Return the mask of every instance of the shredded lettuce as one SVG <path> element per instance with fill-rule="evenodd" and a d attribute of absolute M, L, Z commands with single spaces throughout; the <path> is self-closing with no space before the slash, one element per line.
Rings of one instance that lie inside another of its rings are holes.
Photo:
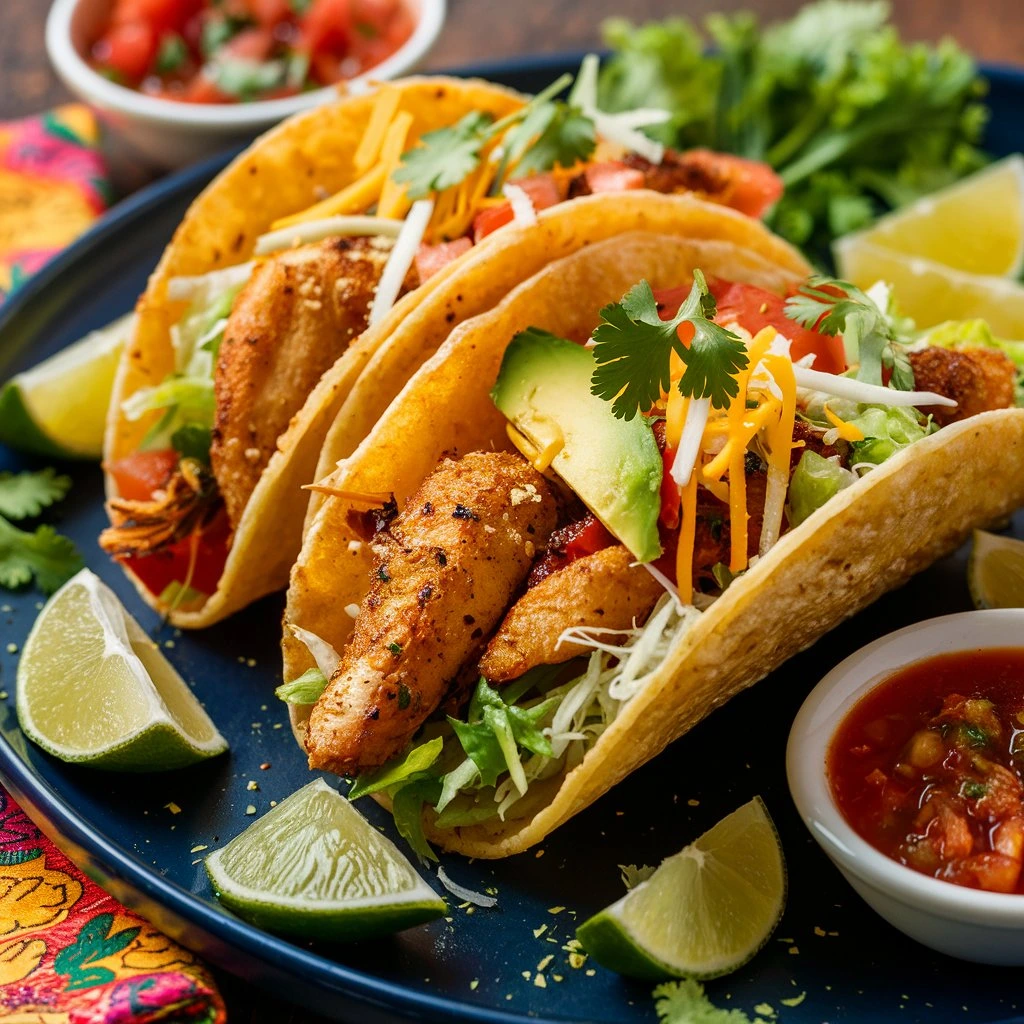
<path fill-rule="evenodd" d="M 319 669 L 311 668 L 295 679 L 282 684 L 275 689 L 275 696 L 286 703 L 296 705 L 307 706 L 315 704 L 327 686 L 327 679 Z"/>
<path fill-rule="evenodd" d="M 349 793 L 349 799 L 353 800 L 375 792 L 389 790 L 412 779 L 420 778 L 431 767 L 441 754 L 444 746 L 444 739 L 438 736 L 409 750 L 403 757 L 391 761 L 373 773 L 360 776 Z"/>
<path fill-rule="evenodd" d="M 841 490 L 855 481 L 855 475 L 841 466 L 837 460 L 826 458 L 809 449 L 804 451 L 797 466 L 792 475 L 788 494 L 787 517 L 790 526 L 796 527 Z"/>
<path fill-rule="evenodd" d="M 1015 389 L 1015 401 L 1018 406 L 1024 406 L 1024 340 L 1008 340 L 995 337 L 988 323 L 982 319 L 959 321 L 948 321 L 926 330 L 920 339 L 928 345 L 954 349 L 965 348 L 992 348 L 1000 350 L 1010 358 L 1017 370 L 1017 377 Z"/>
<path fill-rule="evenodd" d="M 913 408 L 868 406 L 861 408 L 860 414 L 849 422 L 865 435 L 864 440 L 852 442 L 851 465 L 866 464 L 880 465 L 899 451 L 938 429 L 937 425 Z"/>

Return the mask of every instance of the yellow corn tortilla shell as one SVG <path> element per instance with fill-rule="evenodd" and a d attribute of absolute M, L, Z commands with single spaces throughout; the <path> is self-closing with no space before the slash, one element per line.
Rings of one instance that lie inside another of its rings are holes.
<path fill-rule="evenodd" d="M 367 93 L 304 112 L 266 133 L 224 170 L 193 203 L 175 233 L 137 306 L 137 325 L 118 369 L 108 417 L 104 456 L 107 463 L 137 451 L 157 412 L 132 423 L 122 413 L 122 401 L 140 389 L 158 384 L 175 368 L 170 332 L 187 305 L 167 299 L 167 284 L 172 277 L 200 275 L 249 260 L 256 240 L 275 220 L 310 207 L 327 193 L 333 194 L 357 179 L 352 160 L 369 121 L 376 93 Z M 328 428 L 369 356 L 415 306 L 436 290 L 457 270 L 457 260 L 400 301 L 380 323 L 363 334 L 339 359 L 283 435 L 240 520 L 218 589 L 205 603 L 178 608 L 168 616 L 178 627 L 195 628 L 211 625 L 263 595 L 284 587 L 298 549 L 309 495 L 300 488 L 313 479 L 317 458 Z M 471 110 L 483 111 L 499 118 L 523 106 L 522 96 L 484 81 L 419 77 L 385 86 L 401 90 L 398 109 L 413 114 L 410 141 L 433 129 L 452 124 Z M 169 611 L 128 571 L 141 596 L 159 612 Z M 116 484 L 107 474 L 107 495 L 116 495 Z M 499 232 L 490 244 L 501 244 Z"/>
<path fill-rule="evenodd" d="M 764 676 L 842 621 L 960 545 L 973 528 L 994 522 L 1024 503 L 1024 409 L 989 412 L 947 427 L 908 448 L 843 491 L 782 539 L 703 614 L 640 694 L 633 698 L 576 769 L 530 789 L 529 816 L 448 830 L 425 823 L 428 837 L 441 847 L 473 857 L 498 858 L 525 851 L 662 750 L 719 705 Z M 396 492 L 400 507 L 448 449 L 508 448 L 504 421 L 487 395 L 513 333 L 531 324 L 578 340 L 591 332 L 598 309 L 644 276 L 657 288 L 680 283 L 692 267 L 778 290 L 787 283 L 787 272 L 757 266 L 757 257 L 724 243 L 634 234 L 602 243 L 552 264 L 519 287 L 490 313 L 464 323 L 410 381 L 358 450 L 327 482 L 348 489 Z M 340 649 L 352 624 L 342 609 L 366 594 L 370 557 L 346 526 L 347 503 L 332 496 L 317 511 L 293 574 L 286 620 L 316 632 Z M 303 646 L 285 636 L 285 678 L 293 678 L 312 663 Z M 297 710 L 292 722 L 301 736 L 303 714 Z"/>

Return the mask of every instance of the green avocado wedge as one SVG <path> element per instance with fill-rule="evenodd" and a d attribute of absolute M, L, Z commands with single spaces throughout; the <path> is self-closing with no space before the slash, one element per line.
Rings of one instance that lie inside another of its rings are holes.
<path fill-rule="evenodd" d="M 513 337 L 505 353 L 499 375 L 490 395 L 496 406 L 538 452 L 561 444 L 550 465 L 612 534 L 618 538 L 640 562 L 650 562 L 662 554 L 658 531 L 662 462 L 653 432 L 645 416 L 626 421 L 615 417 L 610 403 L 591 394 L 591 378 L 596 364 L 590 349 L 531 327 Z"/>

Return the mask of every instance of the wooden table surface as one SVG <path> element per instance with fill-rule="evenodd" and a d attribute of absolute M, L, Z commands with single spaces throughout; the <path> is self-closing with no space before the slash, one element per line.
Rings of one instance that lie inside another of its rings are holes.
<path fill-rule="evenodd" d="M 436 69 L 529 53 L 587 48 L 599 45 L 601 18 L 626 13 L 635 21 L 681 13 L 697 19 L 714 10 L 755 8 L 764 21 L 786 16 L 801 6 L 798 0 L 651 0 L 449 0 L 449 19 L 425 67 Z M 894 20 L 906 38 L 933 40 L 950 33 L 981 60 L 1024 63 L 1024 11 L 1019 0 L 893 0 Z M 0 119 L 32 113 L 66 99 L 68 95 L 49 67 L 43 44 L 43 27 L 48 6 L 45 0 L 0 0 Z"/>

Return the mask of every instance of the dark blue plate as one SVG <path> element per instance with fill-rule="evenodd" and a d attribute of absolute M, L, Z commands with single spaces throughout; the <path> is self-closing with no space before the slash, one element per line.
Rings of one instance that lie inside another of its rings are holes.
<path fill-rule="evenodd" d="M 710 996 L 723 1007 L 771 1004 L 786 1022 L 953 1020 L 988 1021 L 1013 1017 L 1019 995 L 1018 973 L 965 964 L 931 953 L 894 931 L 861 902 L 814 844 L 792 808 L 784 777 L 784 748 L 789 725 L 805 694 L 833 665 L 869 640 L 919 619 L 969 608 L 963 552 L 941 563 L 832 633 L 753 689 L 742 694 L 536 849 L 496 864 L 445 857 L 448 874 L 469 887 L 498 889 L 498 908 L 471 912 L 450 899 L 451 918 L 381 941 L 338 947 L 298 943 L 259 931 L 221 909 L 212 896 L 200 858 L 250 824 L 247 804 L 262 812 L 311 779 L 272 691 L 279 679 L 280 596 L 266 599 L 220 626 L 187 636 L 162 626 L 95 544 L 104 520 L 99 473 L 94 466 L 71 466 L 75 489 L 51 519 L 79 543 L 90 566 L 110 583 L 193 686 L 231 745 L 230 754 L 189 770 L 146 777 L 101 774 L 59 763 L 25 741 L 17 726 L 12 697 L 17 655 L 3 653 L 9 641 L 21 645 L 40 606 L 37 593 L 0 594 L 0 775 L 35 821 L 92 876 L 172 936 L 253 984 L 342 1020 L 373 1022 L 413 1018 L 434 1021 L 653 1021 L 651 986 L 631 983 L 591 964 L 573 970 L 564 949 L 578 922 L 623 893 L 618 864 L 656 864 L 756 793 L 762 794 L 780 830 L 789 864 L 790 896 L 784 919 L 769 944 L 745 969 L 709 985 Z M 130 308 L 191 198 L 224 163 L 220 159 L 170 178 L 125 203 L 27 285 L 0 313 L 0 377 L 42 358 Z M 1024 74 L 989 68 L 993 115 L 988 146 L 998 154 L 1024 148 Z M 578 58 L 554 57 L 472 71 L 529 91 L 544 85 Z M 390 818 L 367 800 L 360 808 L 394 836 Z M 0 470 L 34 465 L 0 448 Z M 549 957 L 543 988 L 535 984 L 538 965 Z"/>

